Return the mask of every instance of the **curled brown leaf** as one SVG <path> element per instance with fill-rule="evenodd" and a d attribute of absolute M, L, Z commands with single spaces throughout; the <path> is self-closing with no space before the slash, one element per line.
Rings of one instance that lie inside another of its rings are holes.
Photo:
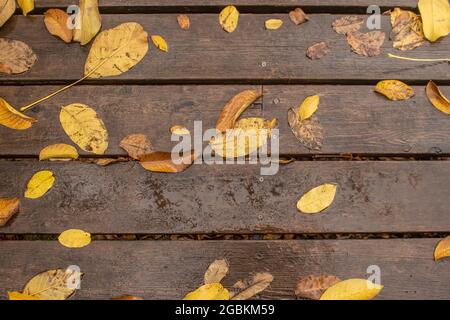
<path fill-rule="evenodd" d="M 297 8 L 294 10 L 289 12 L 289 15 L 290 19 L 294 24 L 299 25 L 308 21 L 309 19 L 309 18 L 301 8 Z"/>
<path fill-rule="evenodd" d="M 264 272 L 262 273 L 258 273 L 253 276 L 250 280 L 243 281 L 239 281 L 233 286 L 237 291 L 230 293 L 230 300 L 246 300 L 251 298 L 263 291 L 270 285 L 273 280 L 273 276 L 270 273 Z"/>
<path fill-rule="evenodd" d="M 335 276 L 331 275 L 320 275 L 318 276 L 310 275 L 298 281 L 295 291 L 295 295 L 299 298 L 304 298 L 316 300 L 319 300 L 322 295 L 328 288 L 341 281 L 340 279 Z"/>
<path fill-rule="evenodd" d="M 306 54 L 308 57 L 309 58 L 313 60 L 318 59 L 320 59 L 326 55 L 330 52 L 330 49 L 326 42 L 320 42 L 313 45 L 307 49 Z"/>

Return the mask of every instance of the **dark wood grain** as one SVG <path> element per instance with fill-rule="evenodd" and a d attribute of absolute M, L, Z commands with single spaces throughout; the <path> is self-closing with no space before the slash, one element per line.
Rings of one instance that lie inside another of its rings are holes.
<path fill-rule="evenodd" d="M 6 292 L 21 290 L 28 279 L 36 274 L 51 268 L 66 268 L 70 265 L 78 265 L 85 274 L 81 284 L 81 288 L 72 299 L 107 299 L 125 294 L 141 296 L 147 299 L 179 299 L 202 284 L 203 275 L 210 263 L 216 259 L 227 258 L 230 264 L 230 271 L 223 284 L 229 288 L 237 281 L 248 277 L 257 272 L 267 271 L 273 274 L 274 280 L 272 284 L 259 298 L 266 299 L 294 299 L 294 288 L 297 280 L 307 275 L 327 273 L 335 275 L 343 279 L 354 278 L 368 278 L 367 268 L 372 265 L 380 266 L 381 273 L 381 282 L 385 287 L 376 299 L 449 299 L 449 261 L 433 262 L 433 250 L 439 239 L 426 239 L 404 240 L 393 240 L 289 241 L 187 241 L 183 242 L 173 241 L 94 242 L 87 247 L 77 250 L 64 248 L 56 242 L 44 242 L 40 241 L 2 242 L 0 249 L 0 255 L 7 258 L 0 260 L 2 274 L 0 278 L 1 298 L 5 298 Z"/>
<path fill-rule="evenodd" d="M 81 228 L 93 233 L 169 234 L 218 233 L 288 233 L 415 232 L 450 232 L 450 222 L 448 217 L 450 161 L 382 162 L 297 162 L 280 168 L 278 175 L 261 177 L 259 165 L 194 165 L 185 172 L 177 174 L 157 174 L 146 171 L 137 163 L 124 163 L 103 167 L 92 164 L 25 161 L 0 161 L 0 197 L 22 197 L 20 213 L 7 226 L 0 229 L 1 233 L 45 233 L 56 234 L 71 228 Z M 310 215 L 300 214 L 296 208 L 297 201 L 305 192 L 323 183 L 336 183 L 338 187 L 337 196 L 332 206 L 322 214 Z M 37 200 L 23 199 L 23 194 L 27 182 L 34 173 L 44 169 L 53 171 L 56 178 L 55 186 L 43 197 Z"/>
<path fill-rule="evenodd" d="M 82 86 L 76 87 L 32 109 L 28 114 L 37 118 L 38 122 L 31 129 L 20 131 L 0 127 L 0 155 L 6 156 L 19 155 L 30 155 L 37 156 L 42 148 L 52 143 L 72 143 L 63 130 L 59 122 L 60 107 L 72 103 L 84 103 L 95 109 L 103 120 L 109 132 L 110 142 L 106 155 L 126 155 L 125 151 L 119 147 L 120 140 L 131 133 L 143 133 L 149 136 L 156 150 L 170 151 L 174 144 L 170 140 L 170 128 L 175 124 L 187 126 L 193 133 L 194 121 L 202 121 L 204 130 L 214 127 L 221 110 L 228 100 L 236 94 L 247 89 L 263 90 L 264 96 L 243 114 L 243 117 L 256 116 L 278 119 L 280 132 L 280 153 L 285 154 L 336 154 L 345 153 L 368 154 L 450 154 L 450 144 L 448 134 L 450 127 L 448 117 L 433 107 L 426 97 L 424 87 L 418 86 L 414 87 L 416 96 L 406 101 L 393 102 L 373 92 L 373 86 L 263 86 L 232 86 L 228 85 L 206 86 L 121 86 Z M 290 107 L 297 106 L 307 95 L 320 94 L 321 102 L 317 115 L 324 128 L 325 136 L 322 151 L 310 151 L 297 141 L 290 129 L 287 120 L 287 112 Z M 37 99 L 41 96 L 58 88 L 49 86 L 6 86 L 2 88 L 1 96 L 17 108 Z M 441 86 L 442 91 L 450 97 L 450 87 Z"/>
<path fill-rule="evenodd" d="M 99 80 L 103 82 L 112 80 L 156 82 L 193 82 L 204 83 L 211 82 L 220 83 L 226 82 L 291 83 L 302 83 L 325 82 L 334 84 L 351 82 L 361 84 L 365 81 L 372 81 L 391 78 L 424 82 L 433 79 L 448 82 L 450 69 L 447 63 L 426 63 L 402 61 L 387 58 L 387 52 L 400 53 L 392 47 L 392 42 L 386 40 L 381 55 L 373 58 L 362 57 L 352 53 L 345 38 L 332 30 L 331 23 L 339 16 L 326 14 L 312 15 L 308 23 L 298 26 L 290 22 L 286 14 L 241 15 L 238 29 L 232 34 L 225 33 L 219 25 L 217 14 L 191 14 L 191 29 L 187 32 L 180 29 L 176 20 L 176 14 L 138 14 L 124 15 L 103 15 L 103 29 L 110 28 L 124 22 L 134 21 L 142 24 L 150 34 L 160 34 L 168 41 L 170 49 L 168 53 L 160 52 L 151 45 L 151 50 L 144 60 L 129 72 L 120 76 Z M 12 76 L 0 75 L 0 82 L 31 81 L 46 82 L 60 80 L 75 80 L 82 76 L 84 63 L 89 47 L 82 47 L 78 44 L 67 44 L 50 35 L 44 25 L 42 16 L 16 16 L 0 29 L 0 36 L 24 41 L 32 47 L 38 56 L 38 62 L 28 73 Z M 426 43 L 418 49 L 403 54 L 409 56 L 433 58 L 446 58 L 450 49 L 450 38 L 446 38 L 435 44 Z M 306 57 L 306 49 L 315 43 L 326 40 L 331 48 L 331 53 L 322 59 L 313 61 Z M 281 18 L 286 22 L 280 30 L 264 30 L 264 21 L 270 18 Z M 383 16 L 382 23 L 383 30 L 389 34 L 391 28 L 388 16 Z"/>

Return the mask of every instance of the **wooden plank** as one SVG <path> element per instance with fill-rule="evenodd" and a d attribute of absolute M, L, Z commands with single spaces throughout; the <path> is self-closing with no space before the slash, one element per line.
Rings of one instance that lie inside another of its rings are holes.
<path fill-rule="evenodd" d="M 448 212 L 450 161 L 381 162 L 349 162 L 345 161 L 297 162 L 281 167 L 277 175 L 261 177 L 259 165 L 194 165 L 185 172 L 178 174 L 157 174 L 146 171 L 137 163 L 124 163 L 103 167 L 92 164 L 72 163 L 54 163 L 30 161 L 2 161 L 0 163 L 0 197 L 20 196 L 22 200 L 21 211 L 7 226 L 0 229 L 0 233 L 44 233 L 57 234 L 67 229 L 78 228 L 94 233 L 167 234 L 220 233 L 315 233 L 442 232 L 450 232 Z M 337 183 L 338 189 L 337 196 L 332 206 L 324 213 L 313 215 L 300 214 L 296 208 L 297 201 L 305 192 L 323 183 Z M 37 200 L 22 199 L 27 181 L 37 170 L 52 170 L 57 181 L 48 194 Z"/>
<path fill-rule="evenodd" d="M 330 24 L 339 16 L 325 14 L 311 15 L 311 20 L 299 27 L 289 22 L 286 14 L 241 15 L 239 27 L 232 35 L 224 32 L 219 25 L 217 14 L 191 14 L 191 28 L 188 33 L 180 29 L 177 23 L 175 14 L 138 14 L 128 15 L 103 15 L 103 29 L 110 28 L 124 22 L 135 21 L 140 23 L 152 34 L 160 34 L 168 41 L 170 48 L 169 53 L 163 53 L 152 47 L 149 53 L 140 64 L 122 76 L 99 80 L 103 82 L 115 80 L 126 81 L 144 81 L 150 83 L 165 82 L 195 82 L 202 83 L 211 82 L 220 83 L 226 82 L 295 83 L 325 82 L 334 84 L 350 82 L 360 84 L 386 78 L 426 82 L 430 79 L 448 81 L 449 73 L 448 63 L 418 63 L 386 58 L 388 52 L 400 53 L 392 47 L 392 42 L 386 40 L 381 55 L 371 58 L 362 57 L 352 53 L 344 37 L 334 32 Z M 82 76 L 83 68 L 88 49 L 77 44 L 68 45 L 52 36 L 46 30 L 41 16 L 22 17 L 15 15 L 0 31 L 0 37 L 7 37 L 24 41 L 34 49 L 39 60 L 29 72 L 15 76 L 1 75 L 0 82 L 5 83 L 20 81 L 39 81 L 43 83 L 59 80 L 75 80 Z M 450 38 L 446 38 L 436 44 L 425 43 L 420 49 L 402 54 L 409 56 L 433 58 L 447 57 L 450 48 Z M 317 42 L 327 40 L 332 48 L 331 53 L 322 59 L 311 61 L 305 54 L 307 48 Z M 264 30 L 264 21 L 270 18 L 280 18 L 287 22 L 279 31 Z M 389 17 L 382 16 L 382 29 L 389 34 L 390 28 Z"/>
<path fill-rule="evenodd" d="M 450 127 L 447 117 L 432 106 L 426 97 L 423 87 L 414 87 L 416 96 L 407 101 L 393 102 L 373 92 L 373 86 L 264 86 L 264 97 L 244 113 L 243 117 L 256 116 L 278 119 L 280 132 L 280 153 L 285 154 L 337 154 L 344 153 L 367 154 L 450 154 L 450 142 L 448 138 Z M 108 129 L 110 143 L 106 155 L 126 155 L 119 145 L 122 138 L 133 133 L 143 133 L 149 136 L 155 149 L 169 151 L 175 143 L 170 142 L 170 128 L 176 124 L 184 125 L 193 131 L 194 121 L 202 121 L 204 130 L 214 127 L 221 110 L 228 100 L 240 91 L 247 89 L 262 90 L 261 86 L 241 86 L 219 85 L 215 86 L 82 86 L 76 87 L 32 109 L 28 114 L 37 118 L 38 122 L 31 129 L 20 131 L 0 127 L 0 156 L 28 155 L 37 156 L 42 148 L 53 143 L 72 143 L 59 124 L 59 114 L 61 106 L 77 102 L 89 105 L 96 110 Z M 307 95 L 321 94 L 321 103 L 317 115 L 324 128 L 325 136 L 322 151 L 310 151 L 298 142 L 292 133 L 287 122 L 287 112 L 290 107 L 297 106 Z M 14 106 L 20 107 L 60 87 L 50 86 L 4 86 L 0 95 Z M 443 86 L 442 91 L 450 97 L 450 87 Z"/>
<path fill-rule="evenodd" d="M 21 290 L 28 279 L 36 274 L 51 268 L 66 268 L 70 265 L 78 265 L 85 274 L 81 284 L 81 288 L 72 299 L 106 299 L 124 294 L 141 296 L 147 299 L 179 299 L 202 284 L 203 274 L 211 262 L 220 258 L 227 258 L 230 264 L 230 273 L 224 280 L 224 285 L 229 288 L 237 281 L 248 277 L 257 272 L 267 271 L 274 275 L 274 280 L 269 288 L 263 292 L 260 299 L 295 299 L 293 292 L 296 282 L 303 277 L 313 274 L 332 273 L 343 279 L 370 277 L 366 272 L 368 267 L 374 265 L 379 266 L 381 273 L 381 282 L 385 287 L 376 299 L 450 299 L 450 293 L 448 289 L 450 261 L 433 262 L 433 249 L 439 239 L 419 239 L 399 240 L 281 241 L 99 241 L 79 250 L 72 250 L 63 247 L 56 242 L 28 241 L 13 242 L 3 241 L 0 247 L 0 255 L 7 258 L 0 260 L 2 274 L 0 278 L 1 298 L 5 298 L 6 292 Z"/>

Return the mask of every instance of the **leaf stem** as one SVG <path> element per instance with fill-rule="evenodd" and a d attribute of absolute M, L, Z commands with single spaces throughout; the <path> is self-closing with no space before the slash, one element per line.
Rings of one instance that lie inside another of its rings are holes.
<path fill-rule="evenodd" d="M 388 57 L 390 58 L 394 58 L 404 60 L 412 61 L 429 62 L 445 61 L 449 61 L 450 63 L 450 58 L 433 59 L 415 58 L 410 58 L 396 55 L 389 53 L 388 52 Z"/>

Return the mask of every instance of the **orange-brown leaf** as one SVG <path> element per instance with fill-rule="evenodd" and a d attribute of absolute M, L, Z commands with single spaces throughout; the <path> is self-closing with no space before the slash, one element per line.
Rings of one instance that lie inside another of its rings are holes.
<path fill-rule="evenodd" d="M 347 41 L 351 47 L 353 52 L 357 54 L 362 56 L 371 57 L 376 56 L 380 54 L 380 49 L 385 39 L 385 33 L 380 31 L 372 31 L 366 33 L 354 32 L 347 35 Z"/>
<path fill-rule="evenodd" d="M 169 173 L 177 173 L 182 172 L 192 165 L 192 164 L 195 159 L 195 155 L 194 151 L 191 151 L 190 154 L 180 156 L 177 154 L 173 154 L 169 152 L 154 152 L 147 154 L 143 155 L 140 159 L 140 163 L 144 169 L 154 172 Z M 178 158 L 176 162 L 173 161 L 176 156 Z"/>
<path fill-rule="evenodd" d="M 325 291 L 327 289 L 333 285 L 341 281 L 340 279 L 332 275 L 322 275 L 318 276 L 310 275 L 298 281 L 295 291 L 296 296 L 300 298 L 306 298 L 315 300 L 319 300 L 322 295 Z"/>
<path fill-rule="evenodd" d="M 442 112 L 448 114 L 450 114 L 450 102 L 442 93 L 439 89 L 437 85 L 432 81 L 429 81 L 426 88 L 426 94 L 428 98 L 435 108 L 436 108 Z"/>
<path fill-rule="evenodd" d="M 126 151 L 130 157 L 134 159 L 139 160 L 141 156 L 147 153 L 151 153 L 151 145 L 146 135 L 140 134 L 132 134 L 124 138 L 120 143 L 120 147 Z"/>
<path fill-rule="evenodd" d="M 143 300 L 143 298 L 135 296 L 127 295 L 124 295 L 110 299 L 113 300 Z"/>
<path fill-rule="evenodd" d="M 0 124 L 9 128 L 19 130 L 24 130 L 30 128 L 37 120 L 31 117 L 29 117 L 22 113 L 16 110 L 7 102 L 4 99 L 0 98 Z"/>
<path fill-rule="evenodd" d="M 294 24 L 299 25 L 308 21 L 309 19 L 307 15 L 305 13 L 301 8 L 297 8 L 294 10 L 289 12 L 289 15 L 290 19 Z"/>
<path fill-rule="evenodd" d="M 44 17 L 44 22 L 47 29 L 51 34 L 56 36 L 60 38 L 67 43 L 71 43 L 73 36 L 73 31 L 67 27 L 67 22 L 69 19 L 69 15 L 65 11 L 58 9 L 50 9 L 45 12 Z"/>
<path fill-rule="evenodd" d="M 10 218 L 16 214 L 19 210 L 20 202 L 19 198 L 2 198 L 4 199 L 0 199 L 0 227 L 5 225 L 9 220 Z"/>
<path fill-rule="evenodd" d="M 345 34 L 343 35 L 357 31 L 361 28 L 365 20 L 361 17 L 355 16 L 345 16 L 335 20 L 332 24 L 332 26 L 335 31 L 340 34 Z"/>
<path fill-rule="evenodd" d="M 188 30 L 190 27 L 190 21 L 189 16 L 182 14 L 180 15 L 178 15 L 177 18 L 178 23 L 181 29 L 186 30 Z"/>

